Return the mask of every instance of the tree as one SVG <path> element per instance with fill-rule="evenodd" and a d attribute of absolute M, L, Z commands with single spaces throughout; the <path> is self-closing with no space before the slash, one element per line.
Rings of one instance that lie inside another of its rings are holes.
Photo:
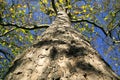
<path fill-rule="evenodd" d="M 73 10 L 70 12 L 69 12 L 72 8 L 69 0 L 64 1 L 62 0 L 57 1 L 55 5 L 54 0 L 52 0 L 52 8 L 45 8 L 46 6 L 45 2 L 46 3 L 48 3 L 47 0 L 43 0 L 45 1 L 40 1 L 43 5 L 44 7 L 43 12 L 50 16 L 52 15 L 56 15 L 58 12 L 58 17 L 57 17 L 55 22 L 53 23 L 57 22 L 58 24 L 56 25 L 59 25 L 59 21 L 61 26 L 61 27 L 57 29 L 56 27 L 51 29 L 52 26 L 49 27 L 48 25 L 47 26 L 43 25 L 37 26 L 39 25 L 29 23 L 29 24 L 24 25 L 20 25 L 20 23 L 18 22 L 16 25 L 16 21 L 14 24 L 7 22 L 9 23 L 3 23 L 4 20 L 2 20 L 2 22 L 0 25 L 5 26 L 12 26 L 13 27 L 9 27 L 12 30 L 6 30 L 8 27 L 7 27 L 6 27 L 5 31 L 1 36 L 3 36 L 10 33 L 11 31 L 15 31 L 15 29 L 19 29 L 19 33 L 20 32 L 26 33 L 26 30 L 29 30 L 41 28 L 45 28 L 50 27 L 48 28 L 44 34 L 46 33 L 47 35 L 42 37 L 41 38 L 40 43 L 35 45 L 32 47 L 37 48 L 34 46 L 41 46 L 40 48 L 47 44 L 49 46 L 50 44 L 50 51 L 48 47 L 48 54 L 51 54 L 47 57 L 51 57 L 49 59 L 44 57 L 46 55 L 42 55 L 42 57 L 49 61 L 51 63 L 52 60 L 52 64 L 55 63 L 57 64 L 54 66 L 59 65 L 57 66 L 62 68 L 60 70 L 65 67 L 66 68 L 68 68 L 69 70 L 66 69 L 65 71 L 67 71 L 69 76 L 69 72 L 72 70 L 74 70 L 73 73 L 75 73 L 77 76 L 76 70 L 78 73 L 82 69 L 85 73 L 83 76 L 87 78 L 91 76 L 88 75 L 89 72 L 88 69 L 92 69 L 93 71 L 97 71 L 97 73 L 101 74 L 101 77 L 104 72 L 101 68 L 96 70 L 94 70 L 98 67 L 92 65 L 95 65 L 91 63 L 93 62 L 86 61 L 86 57 L 88 57 L 87 53 L 88 53 L 89 50 L 91 52 L 90 55 L 92 54 L 96 54 L 96 56 L 100 61 L 97 62 L 99 62 L 104 65 L 105 65 L 101 60 L 98 54 L 97 55 L 92 48 L 93 52 L 91 50 L 87 49 L 86 50 L 87 43 L 89 46 L 89 42 L 88 44 L 83 37 L 83 36 L 78 33 L 70 28 L 70 29 L 64 26 L 65 27 L 64 30 L 62 29 L 63 27 L 62 23 L 64 23 L 65 23 L 65 20 L 69 20 L 68 19 L 64 18 L 66 19 L 62 18 L 62 17 L 63 14 L 66 15 L 66 14 L 67 13 L 71 21 L 75 23 L 78 22 L 83 22 L 82 25 L 84 25 L 88 26 L 90 24 L 94 25 L 94 27 L 96 27 L 102 30 L 105 35 L 110 37 L 112 38 L 113 36 L 111 37 L 111 30 L 120 25 L 118 25 L 109 30 L 105 31 L 105 30 L 103 27 L 99 26 L 95 23 L 91 20 L 92 21 L 87 20 L 83 17 L 82 19 L 76 18 L 76 16 L 74 16 L 72 12 Z M 15 59 L 12 63 L 13 66 L 11 68 L 13 69 L 14 66 L 15 69 L 15 65 L 19 65 L 25 63 L 21 61 L 25 58 L 25 60 L 26 58 L 29 62 L 28 58 L 27 58 L 23 57 L 26 55 L 26 53 L 22 55 L 23 58 L 19 58 Z M 93 9 L 88 5 L 84 5 L 80 8 L 84 9 L 81 12 L 83 13 L 79 13 L 75 11 L 74 14 L 85 14 L 85 18 L 86 17 L 90 15 L 86 14 L 86 10 L 90 9 L 91 10 Z M 63 61 L 63 67 L 58 63 L 56 63 L 59 59 L 61 55 L 61 53 L 64 53 L 62 59 L 63 57 L 66 59 L 72 58 L 73 62 L 66 60 L 68 61 Z M 112 77 L 116 75 L 106 66 L 108 69 L 105 74 L 104 76 L 108 75 L 110 77 Z M 66 72 L 61 71 L 60 76 L 58 75 L 58 78 L 55 78 L 57 75 L 50 78 L 58 79 L 61 78 L 64 78 L 64 76 L 61 76 L 64 72 L 66 76 Z M 82 40 L 83 39 L 80 43 L 76 42 L 76 38 L 74 41 L 74 36 L 80 36 Z M 15 6 L 19 7 L 22 5 L 18 4 L 16 5 L 11 7 L 10 9 L 12 12 L 13 15 L 14 13 L 15 11 L 13 10 Z M 71 32 L 66 34 L 74 34 L 73 35 L 72 37 L 69 35 L 68 36 L 64 33 L 68 32 L 66 31 Z M 79 57 L 82 59 L 80 60 L 74 60 L 73 56 L 74 57 L 79 58 Z M 65 12 L 61 13 L 62 10 L 58 7 L 64 8 Z M 19 35 L 23 37 L 18 38 L 20 39 L 21 42 L 23 39 L 24 35 Z M 65 50 L 60 48 L 61 45 L 66 47 Z M 80 9 L 77 7 L 72 6 L 74 10 Z M 80 28 L 79 27 L 80 31 L 84 31 L 85 28 L 83 27 L 84 28 Z M 24 73 L 20 71 L 20 72 L 18 71 L 17 75 Z M 60 39 L 59 37 L 56 41 L 56 38 L 57 36 L 55 34 L 59 35 Z M 14 14 L 13 17 L 18 16 L 15 12 L 15 16 Z M 76 44 L 81 44 L 84 46 L 79 46 Z M 80 56 L 85 56 L 85 58 L 83 59 Z M 119 42 L 114 39 L 113 42 Z M 30 17 L 31 15 L 31 9 L 29 15 Z M 53 30 L 53 32 L 49 32 L 49 30 Z M 60 46 L 56 46 L 54 45 L 59 44 Z M 73 69 L 74 66 L 76 66 L 77 68 Z M 86 66 L 86 69 L 83 68 L 83 66 Z M 115 13 L 116 16 L 119 11 Z M 88 25 L 84 22 L 90 23 Z M 27 39 L 33 38 L 31 36 Z M 53 53 L 58 53 L 55 55 L 51 53 Z M 70 65 L 71 65 L 72 68 L 69 69 Z M 60 21 L 61 18 L 63 21 L 63 22 Z M 42 75 L 44 79 L 44 73 L 43 75 Z M 93 66 L 93 68 L 88 68 L 91 67 Z M 55 71 L 51 70 L 52 71 L 51 73 Z M 46 74 L 45 76 L 49 73 L 45 73 Z M 1 40 L 3 39 L 5 38 L 1 38 Z M 1 50 L 3 53 L 5 52 Z M 23 23 L 25 24 L 24 20 Z M 51 25 L 55 26 L 54 24 Z M 76 1 L 74 3 L 78 1 L 76 0 Z M 58 19 L 59 16 L 60 19 Z M 19 21 L 19 18 L 17 20 Z M 66 23 L 66 24 L 67 26 L 67 21 Z M 86 31 L 88 29 L 87 27 Z M 68 39 L 66 39 L 67 36 Z M 73 38 L 73 40 L 70 39 Z M 15 45 L 13 42 L 12 45 L 14 44 Z M 85 55 L 83 54 L 84 52 L 85 54 Z M 80 68 L 78 69 L 78 66 Z M 71 26 L 70 24 L 69 27 Z M 65 29 L 67 28 L 68 30 Z M 93 27 L 92 30 L 94 29 Z M 75 32 L 76 34 L 73 33 Z M 80 35 L 75 35 L 78 34 Z M 50 38 L 53 37 L 52 39 Z M 22 49 L 24 48 L 23 46 Z M 17 48 L 20 49 L 22 48 Z M 31 47 L 30 49 L 32 50 Z M 15 50 L 18 51 L 20 50 Z M 55 57 L 57 56 L 58 58 Z M 81 66 L 78 65 L 80 64 Z M 50 74 L 53 75 L 55 74 Z M 64 3 L 65 1 L 65 5 Z M 30 19 L 29 21 L 31 21 Z M 45 38 L 43 37 L 45 36 Z M 63 36 L 64 38 L 62 38 Z M 20 44 L 19 46 L 21 46 Z M 14 53 L 16 53 L 15 51 Z M 40 54 L 42 54 L 41 52 Z M 52 69 L 51 67 L 50 69 Z M 56 67 L 55 69 L 57 69 Z M 91 70 L 90 72 L 92 72 Z M 107 78 L 109 77 L 105 77 Z M 115 79 L 117 80 L 117 78 Z M 64 34 L 66 35 L 63 35 Z M 5 40 L 6 42 L 6 39 Z M 86 46 L 85 44 L 86 43 Z M 64 52 L 61 52 L 62 51 Z M 94 61 L 94 58 L 93 59 Z M 85 62 L 84 60 L 85 59 Z M 21 64 L 18 64 L 19 63 Z M 58 72 L 59 74 L 59 71 Z M 100 73 L 99 72 L 100 70 Z"/>
<path fill-rule="evenodd" d="M 9 73 L 6 77 L 6 80 L 50 80 L 61 80 L 59 79 L 66 80 L 94 80 L 117 80 L 119 79 L 106 63 L 101 58 L 98 54 L 90 45 L 85 39 L 84 36 L 79 33 L 72 28 L 70 20 L 64 9 L 59 9 L 57 13 L 57 16 L 55 20 L 52 24 L 43 34 L 40 41 L 36 44 L 34 44 L 32 48 L 20 56 L 20 58 L 18 58 L 14 61 L 13 65 L 10 69 Z M 56 11 L 55 8 L 54 8 L 55 12 Z"/>

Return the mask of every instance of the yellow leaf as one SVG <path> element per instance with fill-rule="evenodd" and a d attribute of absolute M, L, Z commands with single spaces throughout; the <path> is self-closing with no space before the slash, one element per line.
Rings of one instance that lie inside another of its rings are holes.
<path fill-rule="evenodd" d="M 12 45 L 11 44 L 7 47 L 11 47 Z"/>
<path fill-rule="evenodd" d="M 25 8 L 28 6 L 26 5 L 22 6 Z"/>
<path fill-rule="evenodd" d="M 112 12 L 112 16 L 114 17 L 115 16 L 115 12 Z"/>
<path fill-rule="evenodd" d="M 59 0 L 59 1 L 62 5 L 64 3 L 63 0 Z"/>
<path fill-rule="evenodd" d="M 24 33 L 25 33 L 27 32 L 23 29 L 20 30 Z"/>
<path fill-rule="evenodd" d="M 91 11 L 93 11 L 93 8 L 90 8 Z"/>
<path fill-rule="evenodd" d="M 6 43 L 4 42 L 2 44 L 4 47 Z"/>
<path fill-rule="evenodd" d="M 15 18 L 15 15 L 10 16 L 13 18 Z"/>
<path fill-rule="evenodd" d="M 23 37 L 21 36 L 19 36 L 19 40 L 22 41 L 23 39 Z"/>
<path fill-rule="evenodd" d="M 27 10 L 23 10 L 24 14 L 26 11 Z"/>
<path fill-rule="evenodd" d="M 49 2 L 46 0 L 42 0 L 44 1 L 42 2 L 47 4 Z"/>
<path fill-rule="evenodd" d="M 80 7 L 83 9 L 85 9 L 87 7 L 84 5 Z"/>
<path fill-rule="evenodd" d="M 68 5 L 67 8 L 70 9 L 73 7 L 70 5 Z"/>
<path fill-rule="evenodd" d="M 42 5 L 42 2 L 40 0 L 39 4 Z"/>
<path fill-rule="evenodd" d="M 30 42 L 34 41 L 33 40 L 33 36 L 31 34 L 29 37 Z"/>
<path fill-rule="evenodd" d="M 4 56 L 0 56 L 0 59 L 4 58 L 2 57 Z"/>
<path fill-rule="evenodd" d="M 88 24 L 84 24 L 87 26 L 88 26 Z"/>
<path fill-rule="evenodd" d="M 37 39 L 40 39 L 41 37 L 42 36 L 37 36 Z"/>
<path fill-rule="evenodd" d="M 41 7 L 40 10 L 44 12 L 45 12 L 45 8 L 43 7 Z"/>
<path fill-rule="evenodd" d="M 74 14 L 79 14 L 79 12 L 78 11 L 74 11 Z"/>
<path fill-rule="evenodd" d="M 85 28 L 83 27 L 81 28 L 79 28 L 80 33 L 81 32 L 85 31 Z"/>
<path fill-rule="evenodd" d="M 20 11 L 19 9 L 19 13 L 22 13 L 21 9 Z"/>
<path fill-rule="evenodd" d="M 94 27 L 93 28 L 92 26 L 91 31 L 94 32 Z"/>
<path fill-rule="evenodd" d="M 104 20 L 107 20 L 109 18 L 105 17 Z"/>
<path fill-rule="evenodd" d="M 85 8 L 83 11 L 84 12 L 86 12 Z"/>
<path fill-rule="evenodd" d="M 80 29 L 83 31 L 86 29 L 84 27 Z"/>
<path fill-rule="evenodd" d="M 28 37 L 32 40 L 33 38 L 33 36 Z"/>
<path fill-rule="evenodd" d="M 85 6 L 88 8 L 91 6 L 89 4 Z"/>
<path fill-rule="evenodd" d="M 17 7 L 20 8 L 23 6 L 20 4 L 18 4 Z"/>
<path fill-rule="evenodd" d="M 13 8 L 10 8 L 10 11 L 13 12 Z"/>
<path fill-rule="evenodd" d="M 52 15 L 53 14 L 49 14 L 50 18 Z"/>
<path fill-rule="evenodd" d="M 59 3 L 56 3 L 56 7 L 59 7 Z"/>
<path fill-rule="evenodd" d="M 89 15 L 89 14 L 87 14 L 86 16 L 88 19 Z"/>
<path fill-rule="evenodd" d="M 7 31 L 9 30 L 5 30 L 5 33 L 9 32 Z"/>
<path fill-rule="evenodd" d="M 74 19 L 77 17 L 73 16 L 73 20 Z"/>

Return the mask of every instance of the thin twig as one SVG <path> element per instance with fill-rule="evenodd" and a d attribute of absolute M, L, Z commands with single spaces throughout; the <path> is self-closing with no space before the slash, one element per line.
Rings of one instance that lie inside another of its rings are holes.
<path fill-rule="evenodd" d="M 104 30 L 105 29 L 101 27 L 93 22 L 89 21 L 90 20 L 86 20 L 80 19 L 82 20 L 71 20 L 72 23 L 85 22 L 92 24 L 96 27 L 102 30 L 105 35 L 108 36 L 107 32 Z"/>
<path fill-rule="evenodd" d="M 5 36 L 16 29 L 17 28 L 12 28 L 12 29 L 8 31 L 1 35 L 0 36 L 1 37 Z"/>

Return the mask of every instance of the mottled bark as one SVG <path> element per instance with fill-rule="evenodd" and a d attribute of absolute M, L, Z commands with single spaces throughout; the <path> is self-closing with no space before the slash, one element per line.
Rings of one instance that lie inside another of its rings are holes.
<path fill-rule="evenodd" d="M 101 58 L 99 55 L 91 46 L 85 39 L 83 35 L 73 29 L 70 22 L 69 18 L 65 12 L 60 11 L 57 16 L 55 20 L 51 25 L 43 34 L 40 40 L 37 44 L 34 44 L 31 48 L 21 55 L 21 57 L 16 59 L 13 64 L 14 64 L 10 69 L 7 76 L 6 76 L 5 80 L 119 80 L 117 76 L 105 62 Z"/>

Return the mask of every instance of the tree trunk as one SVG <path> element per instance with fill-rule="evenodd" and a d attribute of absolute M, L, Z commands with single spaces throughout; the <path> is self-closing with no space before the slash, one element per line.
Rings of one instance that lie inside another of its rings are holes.
<path fill-rule="evenodd" d="M 43 34 L 39 42 L 39 43 L 33 45 L 33 47 L 29 49 L 18 58 L 17 57 L 13 63 L 13 65 L 10 69 L 5 78 L 5 80 L 119 80 L 118 76 L 114 73 L 111 69 L 104 61 L 99 55 L 91 46 L 85 39 L 83 35 L 73 29 L 70 22 L 69 18 L 65 12 L 60 11 L 57 16 L 55 20 L 51 25 Z"/>

